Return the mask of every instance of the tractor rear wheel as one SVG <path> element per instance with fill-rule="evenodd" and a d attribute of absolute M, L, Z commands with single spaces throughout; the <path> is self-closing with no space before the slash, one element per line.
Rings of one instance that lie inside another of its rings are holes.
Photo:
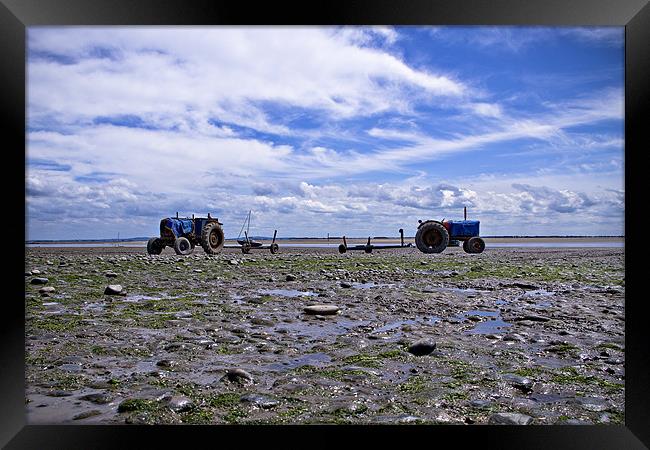
<path fill-rule="evenodd" d="M 251 247 L 250 243 L 244 243 L 242 246 L 241 251 L 242 249 L 242 253 L 246 254 L 250 253 Z"/>
<path fill-rule="evenodd" d="M 472 237 L 466 241 L 466 245 L 468 250 L 468 253 L 481 253 L 483 252 L 485 248 L 485 244 L 484 240 L 479 237 Z"/>
<path fill-rule="evenodd" d="M 270 252 L 273 254 L 275 254 L 279 251 L 279 247 L 277 243 L 272 243 L 270 246 Z"/>
<path fill-rule="evenodd" d="M 180 237 L 175 240 L 174 245 L 174 249 L 177 255 L 189 255 L 193 251 L 190 241 L 184 237 Z"/>
<path fill-rule="evenodd" d="M 221 252 L 224 244 L 224 233 L 220 225 L 216 222 L 210 222 L 203 227 L 201 234 L 201 245 L 207 254 L 217 254 Z"/>
<path fill-rule="evenodd" d="M 147 245 L 147 251 L 149 255 L 159 255 L 162 251 L 164 248 L 164 244 L 162 244 L 159 238 L 152 238 L 148 240 Z"/>
<path fill-rule="evenodd" d="M 347 248 L 344 244 L 340 244 L 338 248 L 339 253 L 341 254 L 346 253 L 347 249 Z"/>
<path fill-rule="evenodd" d="M 463 246 L 462 244 L 463 249 L 466 253 L 470 253 L 470 251 L 468 247 L 467 246 L 468 240 L 464 240 L 466 241 L 463 241 Z"/>
<path fill-rule="evenodd" d="M 449 242 L 449 234 L 445 227 L 440 222 L 429 221 L 431 222 L 424 222 L 418 229 L 415 238 L 416 245 L 419 250 L 424 253 L 440 253 L 446 248 Z"/>

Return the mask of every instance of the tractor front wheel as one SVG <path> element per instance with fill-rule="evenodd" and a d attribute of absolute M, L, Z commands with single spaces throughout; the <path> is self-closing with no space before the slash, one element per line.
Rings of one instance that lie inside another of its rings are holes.
<path fill-rule="evenodd" d="M 446 248 L 449 242 L 449 234 L 445 227 L 439 222 L 430 221 L 422 223 L 418 229 L 415 238 L 416 245 L 419 250 L 424 253 L 440 253 Z"/>
<path fill-rule="evenodd" d="M 147 245 L 147 251 L 149 255 L 159 255 L 162 251 L 164 249 L 164 245 L 159 238 L 152 238 L 148 240 Z"/>
<path fill-rule="evenodd" d="M 279 250 L 279 245 L 276 243 L 272 243 L 270 246 L 270 251 L 272 254 L 276 254 Z"/>
<path fill-rule="evenodd" d="M 248 243 L 244 243 L 242 246 L 241 251 L 242 249 L 242 253 L 246 254 L 250 253 L 251 248 L 252 248 L 250 244 Z"/>
<path fill-rule="evenodd" d="M 217 254 L 221 252 L 224 245 L 224 233 L 218 222 L 211 222 L 204 226 L 201 233 L 201 245 L 207 254 Z"/>
<path fill-rule="evenodd" d="M 472 237 L 466 241 L 467 252 L 470 253 L 481 253 L 483 252 L 485 248 L 485 244 L 484 240 L 479 237 Z"/>
<path fill-rule="evenodd" d="M 177 255 L 189 255 L 193 251 L 190 241 L 184 237 L 180 237 L 175 240 L 174 245 L 174 249 Z"/>

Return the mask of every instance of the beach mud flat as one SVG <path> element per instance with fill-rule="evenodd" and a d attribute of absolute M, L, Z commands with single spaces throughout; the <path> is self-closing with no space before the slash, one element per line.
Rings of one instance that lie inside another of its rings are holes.
<path fill-rule="evenodd" d="M 357 252 L 340 255 L 334 249 L 282 248 L 275 256 L 265 250 L 245 255 L 231 248 L 214 257 L 199 253 L 180 257 L 167 248 L 160 256 L 148 256 L 143 248 L 27 248 L 25 273 L 26 411 L 29 424 L 301 424 L 326 423 L 381 424 L 561 424 L 624 423 L 625 299 L 624 249 L 620 248 L 545 249 L 541 248 L 490 248 L 474 256 L 452 247 L 437 255 L 426 255 L 414 249 L 377 250 L 371 254 Z"/>

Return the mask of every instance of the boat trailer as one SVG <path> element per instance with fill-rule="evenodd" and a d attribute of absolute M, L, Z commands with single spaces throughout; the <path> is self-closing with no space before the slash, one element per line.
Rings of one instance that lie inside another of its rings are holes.
<path fill-rule="evenodd" d="M 272 254 L 276 254 L 279 250 L 279 246 L 276 242 L 277 230 L 274 230 L 274 234 L 273 236 L 272 243 L 268 245 L 264 245 L 250 240 L 248 236 L 248 232 L 244 231 L 245 236 L 245 240 L 239 245 L 224 245 L 224 248 L 236 248 L 241 249 L 242 253 L 247 254 L 253 249 L 269 249 Z"/>
<path fill-rule="evenodd" d="M 380 245 L 371 244 L 371 237 L 368 237 L 367 243 L 348 247 L 345 235 L 342 238 L 344 243 L 339 245 L 338 250 L 340 254 L 346 253 L 348 251 L 363 251 L 366 253 L 371 253 L 375 249 L 403 248 L 413 247 L 411 243 L 404 245 L 404 233 L 403 229 L 398 229 L 401 237 L 401 244 L 378 244 Z"/>

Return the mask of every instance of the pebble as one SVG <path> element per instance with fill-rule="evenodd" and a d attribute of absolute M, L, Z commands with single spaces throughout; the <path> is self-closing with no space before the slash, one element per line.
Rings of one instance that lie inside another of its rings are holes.
<path fill-rule="evenodd" d="M 308 306 L 304 308 L 305 313 L 313 315 L 334 315 L 338 313 L 340 309 L 334 305 L 326 305 L 322 304 L 320 305 L 314 305 Z"/>
<path fill-rule="evenodd" d="M 431 354 L 436 348 L 436 343 L 432 341 L 419 341 L 408 347 L 408 352 L 413 354 L 417 356 L 423 356 Z"/>
<path fill-rule="evenodd" d="M 507 374 L 503 375 L 503 379 L 508 382 L 516 388 L 524 392 L 531 392 L 532 390 L 533 382 L 528 378 L 514 374 Z"/>
<path fill-rule="evenodd" d="M 31 284 L 44 284 L 48 283 L 49 280 L 47 278 L 43 278 L 37 277 L 38 278 L 34 278 L 31 280 Z"/>
<path fill-rule="evenodd" d="M 234 260 L 230 260 L 229 263 L 231 265 L 237 265 L 238 263 L 238 261 L 233 259 Z"/>
<path fill-rule="evenodd" d="M 254 381 L 252 375 L 248 372 L 242 369 L 236 368 L 226 370 L 225 376 L 229 381 L 233 382 L 244 383 L 242 384 L 251 383 Z"/>
<path fill-rule="evenodd" d="M 47 294 L 55 292 L 55 288 L 50 286 L 46 286 L 48 287 L 44 287 L 39 290 L 39 293 L 43 294 Z"/>
<path fill-rule="evenodd" d="M 532 417 L 523 414 L 517 413 L 495 413 L 490 416 L 488 423 L 496 425 L 529 425 L 532 421 Z"/>
<path fill-rule="evenodd" d="M 346 282 L 341 282 L 340 285 L 342 288 L 350 288 L 353 286 L 350 283 Z"/>
<path fill-rule="evenodd" d="M 263 395 L 253 394 L 249 394 L 241 397 L 240 400 L 242 402 L 251 403 L 263 409 L 270 409 L 278 405 L 279 405 L 279 401 L 269 397 Z"/>
<path fill-rule="evenodd" d="M 101 411 L 97 410 L 89 410 L 91 411 L 86 411 L 78 414 L 73 417 L 73 420 L 80 420 L 84 419 L 101 414 Z"/>
<path fill-rule="evenodd" d="M 104 393 L 91 393 L 93 394 L 88 394 L 81 397 L 79 398 L 82 400 L 88 401 L 92 403 L 99 404 L 105 404 L 110 403 L 111 399 L 108 394 Z"/>
<path fill-rule="evenodd" d="M 120 285 L 108 285 L 105 289 L 104 294 L 107 295 L 121 295 L 123 291 L 123 287 Z"/>
<path fill-rule="evenodd" d="M 41 271 L 37 269 L 33 269 L 31 272 L 31 274 L 36 275 L 41 274 Z"/>
<path fill-rule="evenodd" d="M 296 276 L 290 274 L 286 276 L 286 281 L 295 281 L 297 279 Z"/>
<path fill-rule="evenodd" d="M 191 399 L 184 396 L 173 396 L 169 397 L 165 397 L 164 399 L 169 407 L 174 411 L 178 412 L 182 412 L 187 411 L 193 408 L 194 404 Z"/>
<path fill-rule="evenodd" d="M 105 276 L 109 278 L 114 278 L 118 276 L 118 274 L 114 272 L 107 272 L 106 271 Z"/>

